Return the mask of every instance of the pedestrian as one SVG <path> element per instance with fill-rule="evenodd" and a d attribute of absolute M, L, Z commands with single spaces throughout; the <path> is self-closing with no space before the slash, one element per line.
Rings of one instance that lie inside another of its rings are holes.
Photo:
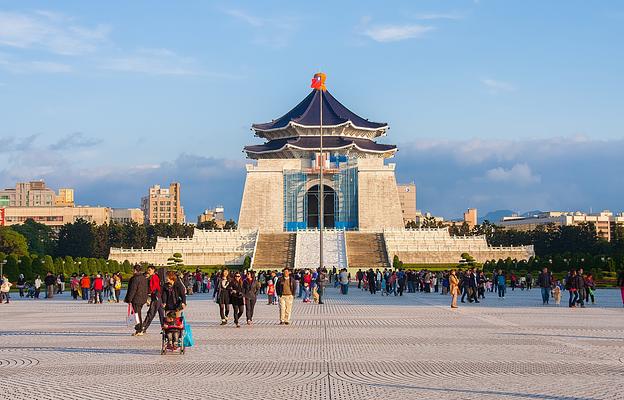
<path fill-rule="evenodd" d="M 578 294 L 577 279 L 576 281 L 577 271 L 575 270 L 571 270 L 568 275 L 566 279 L 566 284 L 565 288 L 569 291 L 569 308 L 575 308 L 579 296 Z"/>
<path fill-rule="evenodd" d="M 497 275 L 496 288 L 497 286 L 498 295 L 500 299 L 504 299 L 505 295 L 506 287 L 506 277 L 504 271 L 503 271 L 499 269 Z"/>
<path fill-rule="evenodd" d="M 93 282 L 94 300 L 94 304 L 102 304 L 102 296 L 104 284 L 104 280 L 100 274 L 97 274 Z"/>
<path fill-rule="evenodd" d="M 449 289 L 452 299 L 451 304 L 451 308 L 458 308 L 457 303 L 457 299 L 460 293 L 459 284 L 459 280 L 457 276 L 456 275 L 456 269 L 455 271 L 454 269 L 450 271 L 449 276 Z"/>
<path fill-rule="evenodd" d="M 324 288 L 326 277 L 326 272 L 325 268 L 318 268 L 317 270 L 316 283 L 316 288 L 318 296 L 318 304 L 324 304 L 322 300 L 322 297 L 324 293 Z"/>
<path fill-rule="evenodd" d="M 115 301 L 117 303 L 119 303 L 120 299 L 120 294 L 122 286 L 121 272 L 117 272 L 114 276 L 115 281 L 114 285 Z"/>
<path fill-rule="evenodd" d="M 588 273 L 586 276 L 584 281 L 585 285 L 585 301 L 587 304 L 591 298 L 591 304 L 595 304 L 595 298 L 594 294 L 596 287 L 596 285 L 592 274 Z"/>
<path fill-rule="evenodd" d="M 245 281 L 244 279 L 243 286 L 244 300 L 246 316 L 246 321 L 247 325 L 253 325 L 253 317 L 255 305 L 257 300 L 257 296 L 260 290 L 261 286 L 260 282 L 255 278 L 255 273 L 252 271 L 247 271 Z"/>
<path fill-rule="evenodd" d="M 24 297 L 24 290 L 26 282 L 26 280 L 23 274 L 19 274 L 16 284 L 17 289 L 18 287 L 20 299 Z"/>
<path fill-rule="evenodd" d="M 34 298 L 39 299 L 42 282 L 39 275 L 36 275 L 34 282 L 35 293 L 34 294 Z"/>
<path fill-rule="evenodd" d="M 368 282 L 369 292 L 374 295 L 377 291 L 376 282 L 376 275 L 372 268 L 370 268 L 367 273 L 367 280 Z M 623 299 L 624 297 L 624 290 L 623 292 Z"/>
<path fill-rule="evenodd" d="M 618 277 L 618 286 L 620 287 L 621 293 L 622 303 L 624 307 L 624 269 L 623 269 L 619 272 Z"/>
<path fill-rule="evenodd" d="M 229 314 L 229 306 L 230 302 L 229 295 L 229 288 L 230 282 L 228 269 L 224 269 L 221 273 L 218 285 L 218 293 L 217 297 L 220 311 L 221 325 L 226 325 Z"/>
<path fill-rule="evenodd" d="M 293 300 L 293 296 L 295 293 L 295 281 L 290 275 L 290 269 L 287 267 L 283 269 L 282 276 L 278 280 L 276 287 L 276 291 L 279 299 L 280 325 L 290 325 Z"/>
<path fill-rule="evenodd" d="M 338 278 L 339 283 L 340 281 L 341 289 L 341 293 L 344 295 L 348 295 L 349 283 L 348 273 L 346 268 L 345 268 L 340 271 Z"/>
<path fill-rule="evenodd" d="M 82 293 L 82 299 L 88 301 L 89 299 L 89 292 L 91 285 L 91 281 L 90 277 L 86 274 L 83 273 L 81 278 L 80 281 L 80 286 Z"/>
<path fill-rule="evenodd" d="M 150 265 L 147 267 L 148 283 L 148 290 L 149 298 L 148 296 L 149 307 L 142 328 L 143 333 L 145 334 L 155 316 L 158 313 L 160 325 L 162 326 L 164 322 L 164 311 L 162 305 L 162 288 L 159 275 L 155 273 L 156 269 L 154 265 Z"/>
<path fill-rule="evenodd" d="M 538 281 L 537 283 L 540 287 L 543 302 L 543 306 L 549 304 L 549 296 L 552 289 L 552 275 L 548 271 L 548 270 L 545 266 L 542 271 L 538 276 Z"/>
<path fill-rule="evenodd" d="M 129 282 L 128 283 L 128 287 L 124 302 L 130 304 L 138 317 L 138 322 L 135 326 L 135 331 L 131 336 L 143 336 L 143 331 L 142 308 L 147 301 L 148 295 L 148 281 L 144 275 L 141 266 L 137 264 L 134 268 L 134 273 Z"/>
<path fill-rule="evenodd" d="M 585 296 L 585 285 L 584 280 L 583 269 L 579 268 L 576 275 L 575 280 L 575 286 L 577 290 L 576 292 L 577 294 L 576 299 L 576 303 L 580 305 L 581 308 L 585 308 L 584 302 Z"/>
<path fill-rule="evenodd" d="M 182 311 L 186 308 L 186 288 L 174 271 L 168 271 L 165 277 L 165 282 L 161 290 L 161 306 L 164 310 L 164 313 L 175 312 L 178 317 L 180 316 Z"/>
<path fill-rule="evenodd" d="M 46 286 L 46 298 L 50 298 L 49 299 L 53 298 L 54 294 L 54 288 L 56 284 L 56 277 L 51 273 L 53 272 L 48 271 L 46 277 L 44 278 L 44 282 Z"/>
<path fill-rule="evenodd" d="M 4 302 L 9 305 L 10 295 L 10 289 L 12 285 L 7 276 L 3 275 L 4 276 L 0 276 L 1 283 L 0 284 L 0 303 Z"/>
<path fill-rule="evenodd" d="M 244 303 L 244 291 L 242 278 L 240 272 L 236 271 L 234 274 L 234 279 L 230 280 L 229 291 L 229 297 L 230 303 L 233 307 L 234 321 L 236 328 L 240 328 L 239 320 L 243 313 Z"/>

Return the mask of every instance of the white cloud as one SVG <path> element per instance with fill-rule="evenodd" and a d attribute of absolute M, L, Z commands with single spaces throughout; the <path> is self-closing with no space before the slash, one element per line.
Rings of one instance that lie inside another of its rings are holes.
<path fill-rule="evenodd" d="M 5 54 L 0 53 L 0 68 L 13 73 L 29 73 L 33 72 L 54 73 L 64 73 L 71 72 L 73 69 L 71 65 L 63 63 L 48 61 L 20 61 Z"/>
<path fill-rule="evenodd" d="M 420 38 L 426 33 L 434 29 L 434 27 L 415 24 L 408 24 L 404 25 L 390 25 L 372 26 L 364 29 L 363 34 L 373 40 L 381 43 L 399 41 L 409 39 Z"/>
<path fill-rule="evenodd" d="M 268 17 L 254 15 L 244 10 L 238 9 L 223 9 L 223 13 L 242 22 L 251 28 L 253 32 L 253 42 L 257 44 L 277 48 L 285 47 L 289 45 L 294 34 L 299 27 L 299 18 L 283 15 Z"/>
<path fill-rule="evenodd" d="M 75 23 L 74 19 L 63 14 L 46 11 L 39 11 L 31 13 L 0 12 L 0 46 L 24 49 L 41 49 L 55 54 L 70 55 L 89 53 L 95 51 L 100 44 L 107 41 L 110 28 L 105 25 L 98 25 L 94 27 L 86 27 Z"/>
<path fill-rule="evenodd" d="M 153 75 L 199 75 L 201 71 L 193 58 L 181 56 L 167 49 L 141 49 L 134 54 L 127 56 L 112 58 L 105 62 L 100 66 L 102 69 L 125 72 L 143 73 Z"/>
<path fill-rule="evenodd" d="M 514 165 L 509 170 L 502 167 L 493 168 L 486 171 L 486 178 L 491 181 L 495 182 L 516 183 L 524 185 L 533 183 L 537 183 L 541 181 L 541 177 L 533 174 L 530 167 L 525 163 L 519 163 Z"/>
<path fill-rule="evenodd" d="M 492 93 L 504 92 L 508 92 L 515 91 L 515 87 L 510 83 L 502 81 L 489 78 L 482 78 L 481 83 L 487 87 Z"/>
<path fill-rule="evenodd" d="M 460 14 L 454 13 L 424 13 L 420 14 L 416 14 L 413 18 L 420 20 L 439 20 L 443 19 L 450 20 L 459 20 L 464 19 L 464 16 Z"/>

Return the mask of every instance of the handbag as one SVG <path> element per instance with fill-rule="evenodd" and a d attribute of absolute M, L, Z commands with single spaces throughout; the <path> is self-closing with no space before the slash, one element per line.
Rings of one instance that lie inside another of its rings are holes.
<path fill-rule="evenodd" d="M 126 322 L 127 326 L 135 326 L 139 321 L 138 316 L 134 310 L 131 304 L 128 304 Z"/>
<path fill-rule="evenodd" d="M 185 318 L 184 325 L 185 332 L 184 336 L 183 343 L 185 347 L 193 347 L 195 342 L 194 341 L 192 330 L 191 326 Z"/>

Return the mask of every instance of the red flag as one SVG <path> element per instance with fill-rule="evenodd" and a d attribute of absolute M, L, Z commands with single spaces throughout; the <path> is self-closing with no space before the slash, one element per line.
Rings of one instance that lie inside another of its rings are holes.
<path fill-rule="evenodd" d="M 320 73 L 316 73 L 312 79 L 311 86 L 311 88 L 318 90 L 326 91 L 325 80 L 326 82 L 326 74 L 319 72 Z"/>

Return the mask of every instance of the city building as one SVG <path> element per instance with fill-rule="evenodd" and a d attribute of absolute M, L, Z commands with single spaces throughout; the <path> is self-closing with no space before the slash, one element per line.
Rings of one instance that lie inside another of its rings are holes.
<path fill-rule="evenodd" d="M 469 208 L 463 215 L 463 221 L 467 223 L 470 228 L 472 228 L 478 224 L 477 208 Z"/>
<path fill-rule="evenodd" d="M 411 222 L 415 222 L 417 213 L 416 200 L 416 186 L 414 182 L 407 184 L 398 184 L 397 187 L 399 195 L 399 199 L 401 206 L 404 225 L 411 221 Z"/>
<path fill-rule="evenodd" d="M 180 201 L 180 183 L 171 183 L 168 188 L 163 188 L 159 185 L 155 185 L 149 188 L 148 196 L 141 198 L 141 209 L 144 213 L 145 223 L 153 224 L 162 223 L 170 224 L 177 223 L 183 224 L 185 221 L 184 211 Z"/>
<path fill-rule="evenodd" d="M 205 222 L 214 221 L 219 229 L 223 229 L 226 222 L 224 214 L 224 206 L 218 206 L 213 209 L 208 209 L 198 216 L 197 220 L 197 224 L 199 225 Z"/>
<path fill-rule="evenodd" d="M 20 182 L 16 184 L 15 188 L 8 188 L 0 191 L 0 207 L 31 207 L 74 206 L 74 194 L 73 189 L 60 189 L 58 196 L 53 189 L 47 187 L 44 181 L 40 181 Z"/>
<path fill-rule="evenodd" d="M 537 226 L 553 224 L 555 226 L 563 226 L 578 225 L 584 223 L 590 223 L 595 224 L 597 235 L 604 240 L 611 241 L 615 228 L 619 224 L 624 224 L 624 212 L 614 215 L 611 211 L 605 210 L 598 213 L 569 212 L 555 211 L 543 212 L 535 215 L 527 216 L 516 216 L 505 217 L 497 224 L 509 229 L 522 230 L 534 230 Z"/>
<path fill-rule="evenodd" d="M 123 224 L 134 222 L 140 224 L 144 224 L 144 214 L 142 210 L 137 208 L 112 208 L 111 211 L 111 222 Z"/>
<path fill-rule="evenodd" d="M 405 219 L 416 215 L 415 192 L 401 198 L 406 192 L 396 184 L 395 163 L 386 163 L 398 150 L 396 145 L 378 143 L 378 139 L 387 135 L 388 123 L 373 122 L 359 116 L 347 108 L 323 88 L 314 90 L 297 105 L 282 116 L 269 122 L 251 125 L 255 135 L 265 143 L 245 146 L 244 151 L 252 163 L 246 165 L 246 177 L 236 231 L 196 231 L 193 238 L 159 238 L 154 249 L 111 249 L 110 258 L 118 261 L 145 262 L 164 265 L 174 252 L 180 252 L 187 265 L 193 265 L 195 259 L 205 265 L 239 264 L 248 255 L 254 268 L 308 267 L 365 268 L 389 267 L 394 255 L 398 255 L 404 263 L 458 263 L 462 253 L 468 252 L 479 262 L 502 258 L 525 260 L 535 254 L 531 245 L 506 248 L 489 246 L 484 235 L 467 238 L 450 236 L 447 228 L 405 229 Z M 159 187 L 153 187 L 145 204 L 146 208 L 157 205 Z M 320 259 L 321 224 L 324 228 L 322 238 L 323 255 Z"/>
<path fill-rule="evenodd" d="M 68 207 L 61 207 L 53 206 L 49 207 L 41 206 L 32 206 L 30 207 L 7 207 L 3 209 L 4 213 L 4 225 L 8 226 L 20 224 L 24 223 L 27 219 L 31 219 L 37 222 L 51 227 L 57 229 L 67 223 L 72 223 L 79 219 L 97 224 L 110 223 L 111 209 L 106 207 L 92 207 L 88 206 Z"/>

